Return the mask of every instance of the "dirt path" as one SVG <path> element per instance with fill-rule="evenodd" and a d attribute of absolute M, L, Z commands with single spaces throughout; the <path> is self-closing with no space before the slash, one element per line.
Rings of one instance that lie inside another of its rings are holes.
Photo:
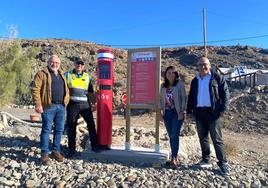
<path fill-rule="evenodd" d="M 226 143 L 230 147 L 235 147 L 234 155 L 230 157 L 236 161 L 242 164 L 247 165 L 257 165 L 266 166 L 268 169 L 268 137 L 267 135 L 257 134 L 235 133 L 225 129 L 223 132 Z"/>

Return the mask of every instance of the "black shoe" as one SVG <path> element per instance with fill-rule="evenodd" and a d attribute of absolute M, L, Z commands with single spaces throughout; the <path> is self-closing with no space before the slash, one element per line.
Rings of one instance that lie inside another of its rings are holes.
<path fill-rule="evenodd" d="M 66 157 L 69 158 L 73 158 L 79 155 L 78 154 L 76 151 L 69 151 Z"/>
<path fill-rule="evenodd" d="M 102 150 L 100 147 L 96 146 L 97 147 L 92 147 L 92 151 L 96 153 L 100 153 Z"/>
<path fill-rule="evenodd" d="M 212 163 L 208 160 L 202 160 L 195 165 L 198 166 L 202 168 L 212 168 Z"/>
<path fill-rule="evenodd" d="M 108 145 L 99 145 L 98 147 L 102 150 L 111 150 L 110 146 Z"/>
<path fill-rule="evenodd" d="M 228 163 L 221 163 L 219 162 L 217 163 L 220 168 L 221 174 L 224 175 L 229 175 L 229 167 Z"/>

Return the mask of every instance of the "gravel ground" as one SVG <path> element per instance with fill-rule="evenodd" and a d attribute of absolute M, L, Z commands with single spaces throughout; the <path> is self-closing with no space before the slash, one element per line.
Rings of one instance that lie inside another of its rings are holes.
<path fill-rule="evenodd" d="M 87 160 L 80 157 L 73 159 L 65 159 L 61 164 L 53 160 L 51 166 L 44 166 L 40 165 L 40 156 L 39 141 L 40 127 L 32 127 L 15 122 L 9 121 L 9 126 L 0 125 L 0 187 L 88 187 L 194 187 L 268 187 L 267 138 L 263 135 L 258 134 L 252 135 L 244 135 L 240 133 L 234 133 L 227 130 L 224 131 L 225 139 L 228 144 L 232 143 L 235 149 L 229 151 L 230 176 L 222 176 L 219 171 L 214 157 L 213 167 L 208 169 L 202 169 L 193 165 L 198 162 L 200 153 L 198 141 L 196 136 L 185 136 L 180 138 L 182 143 L 180 155 L 181 164 L 178 168 L 173 169 L 168 166 L 155 167 L 142 164 L 126 164 L 109 161 Z M 131 135 L 131 140 L 134 146 L 140 146 L 150 148 L 154 146 L 154 136 L 153 132 L 154 128 L 150 124 L 152 116 L 144 116 L 140 117 L 133 117 L 133 127 Z M 120 116 L 114 116 L 114 122 L 116 125 L 113 129 L 113 145 L 123 143 L 124 137 L 124 119 Z M 83 151 L 84 142 L 86 135 L 85 124 L 81 121 L 78 131 L 78 150 Z M 160 127 L 160 136 L 161 148 L 165 149 L 169 149 L 168 140 L 163 126 Z M 62 140 L 63 150 L 66 150 L 67 139 L 64 135 Z M 188 153 L 187 164 L 183 156 L 184 152 Z"/>

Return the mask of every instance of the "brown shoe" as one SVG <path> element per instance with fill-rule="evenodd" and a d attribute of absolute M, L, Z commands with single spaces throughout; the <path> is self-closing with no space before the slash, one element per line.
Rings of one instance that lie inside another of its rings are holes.
<path fill-rule="evenodd" d="M 170 163 L 172 169 L 173 168 L 177 168 L 178 164 L 177 159 L 172 159 Z"/>
<path fill-rule="evenodd" d="M 60 152 L 54 151 L 52 153 L 53 158 L 57 161 L 59 162 L 63 162 L 64 157 L 63 156 Z"/>
<path fill-rule="evenodd" d="M 42 165 L 50 165 L 51 161 L 48 154 L 45 154 L 41 156 L 41 161 Z"/>

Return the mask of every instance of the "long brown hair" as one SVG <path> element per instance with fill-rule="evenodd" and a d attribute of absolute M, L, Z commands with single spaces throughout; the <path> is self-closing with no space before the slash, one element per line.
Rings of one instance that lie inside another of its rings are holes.
<path fill-rule="evenodd" d="M 174 66 L 170 66 L 166 68 L 164 75 L 164 81 L 163 86 L 167 88 L 169 85 L 169 81 L 166 76 L 167 71 L 171 69 L 173 69 L 174 70 L 175 78 L 172 86 L 176 86 L 177 82 L 178 84 L 179 79 L 179 75 L 177 71 L 176 71 Z"/>

